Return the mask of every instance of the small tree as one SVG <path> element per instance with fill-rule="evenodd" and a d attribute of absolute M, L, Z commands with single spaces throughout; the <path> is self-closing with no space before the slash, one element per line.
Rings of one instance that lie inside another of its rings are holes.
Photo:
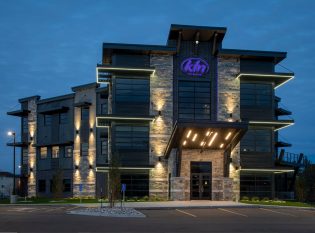
<path fill-rule="evenodd" d="M 63 178 L 63 171 L 59 169 L 57 171 L 56 169 L 54 176 L 53 174 L 52 183 L 52 187 L 53 197 L 56 198 L 61 198 L 64 189 Z"/>
<path fill-rule="evenodd" d="M 314 195 L 315 177 L 315 166 L 311 164 L 309 160 L 307 160 L 305 166 L 305 168 L 299 173 L 295 184 L 296 196 L 298 201 L 304 201 L 302 202 L 309 201 L 314 201 L 315 199 Z"/>
<path fill-rule="evenodd" d="M 120 191 L 120 172 L 119 165 L 120 167 L 119 159 L 119 155 L 117 152 L 115 156 L 112 156 L 111 160 L 109 164 L 109 200 L 110 206 L 112 209 L 115 205 L 115 202 L 119 199 Z"/>

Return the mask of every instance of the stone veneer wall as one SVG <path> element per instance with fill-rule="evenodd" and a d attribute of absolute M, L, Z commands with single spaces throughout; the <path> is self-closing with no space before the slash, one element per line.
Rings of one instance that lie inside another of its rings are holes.
<path fill-rule="evenodd" d="M 155 166 L 150 172 L 150 182 L 149 187 L 150 197 L 154 196 L 165 199 L 168 197 L 168 169 L 166 160 L 158 161 L 159 156 L 163 156 L 164 152 L 172 131 L 173 111 L 173 59 L 172 55 L 151 55 L 150 60 L 150 66 L 155 68 L 155 73 L 150 78 L 150 95 L 151 105 L 149 114 L 159 116 L 150 124 L 150 164 Z M 158 111 L 161 111 L 161 116 L 158 115 Z"/>
<path fill-rule="evenodd" d="M 91 104 L 89 107 L 89 126 L 94 131 L 89 133 L 89 143 L 88 156 L 80 156 L 80 136 L 74 132 L 74 141 L 73 160 L 74 166 L 78 166 L 79 170 L 73 169 L 73 196 L 76 197 L 80 196 L 91 197 L 95 197 L 96 189 L 96 176 L 95 172 L 96 162 L 96 102 L 96 85 L 95 87 L 85 88 L 76 91 L 75 94 L 74 103 L 83 102 L 90 102 Z M 77 107 L 74 110 L 74 123 L 75 125 L 74 130 L 80 130 L 81 120 L 81 108 Z M 82 194 L 79 189 L 81 183 L 83 185 L 83 189 Z M 93 169 L 89 169 L 89 165 L 93 165 Z"/>
<path fill-rule="evenodd" d="M 217 117 L 219 121 L 226 121 L 230 120 L 235 121 L 240 121 L 240 81 L 236 78 L 240 71 L 240 62 L 238 58 L 219 57 L 218 60 L 218 115 Z M 233 181 L 233 199 L 237 201 L 239 200 L 240 192 L 240 176 L 238 168 L 240 167 L 240 148 L 238 144 L 231 153 L 232 162 L 229 168 L 230 172 L 229 176 Z M 232 119 L 228 119 L 231 112 L 232 114 Z"/>
<path fill-rule="evenodd" d="M 224 157 L 224 150 L 206 150 L 201 153 L 199 149 L 182 149 L 180 177 L 175 177 L 171 180 L 173 181 L 172 186 L 172 200 L 190 200 L 190 183 L 191 171 L 190 173 L 191 165 L 190 167 L 191 162 L 198 162 L 203 161 L 212 163 L 212 200 L 232 200 L 232 183 L 231 179 L 224 177 L 223 161 Z"/>
<path fill-rule="evenodd" d="M 23 164 L 27 164 L 29 177 L 28 178 L 28 197 L 35 197 L 36 195 L 36 147 L 33 147 L 33 144 L 36 143 L 36 137 L 37 113 L 37 97 L 35 97 L 29 100 L 28 101 L 28 109 L 30 112 L 28 115 L 28 126 L 29 130 L 28 141 L 31 142 L 28 147 L 27 149 L 28 151 L 27 156 L 28 156 L 26 160 L 25 161 L 23 157 Z M 33 137 L 33 141 L 30 140 L 30 137 Z M 30 170 L 32 167 L 33 171 L 31 173 Z"/>

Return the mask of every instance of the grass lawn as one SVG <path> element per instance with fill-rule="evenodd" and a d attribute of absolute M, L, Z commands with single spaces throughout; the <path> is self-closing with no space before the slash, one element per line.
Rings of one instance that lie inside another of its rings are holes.
<path fill-rule="evenodd" d="M 276 201 L 272 200 L 266 201 L 256 201 L 242 200 L 239 202 L 249 204 L 265 205 L 280 206 L 287 206 L 304 207 L 315 207 L 315 204 L 303 203 L 304 202 L 290 201 Z"/>

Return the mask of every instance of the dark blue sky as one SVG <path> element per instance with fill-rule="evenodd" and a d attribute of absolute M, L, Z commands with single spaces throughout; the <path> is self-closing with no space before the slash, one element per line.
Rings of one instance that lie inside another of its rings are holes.
<path fill-rule="evenodd" d="M 95 65 L 101 61 L 101 50 L 102 42 L 111 42 L 157 44 L 165 44 L 170 24 L 184 24 L 214 26 L 225 26 L 228 30 L 223 44 L 223 48 L 249 49 L 283 51 L 288 51 L 288 58 L 280 64 L 295 72 L 295 79 L 277 90 L 277 95 L 282 97 L 282 105 L 294 112 L 295 125 L 280 131 L 281 138 L 294 145 L 287 150 L 297 153 L 303 152 L 315 160 L 315 125 L 314 121 L 315 109 L 315 80 L 313 76 L 315 72 L 315 39 L 315 1 L 290 0 L 268 1 L 255 0 L 241 1 L 206 0 L 180 1 L 163 0 L 153 1 L 144 0 L 116 1 L 83 1 L 79 0 L 67 1 L 32 0 L 16 1 L 2 1 L 0 3 L 0 170 L 12 170 L 12 149 L 5 146 L 9 139 L 6 133 L 9 129 L 19 131 L 19 118 L 7 116 L 5 112 L 19 109 L 17 99 L 37 94 L 45 98 L 68 93 L 71 87 L 95 81 Z"/>

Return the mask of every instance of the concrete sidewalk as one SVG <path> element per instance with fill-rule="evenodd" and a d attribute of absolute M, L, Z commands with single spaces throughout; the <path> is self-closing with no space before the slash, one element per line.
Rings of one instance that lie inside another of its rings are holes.
<path fill-rule="evenodd" d="M 164 209 L 185 208 L 210 208 L 231 207 L 247 207 L 254 206 L 249 204 L 239 203 L 231 201 L 216 201 L 200 200 L 197 200 L 193 201 L 173 201 L 151 202 L 127 202 L 123 203 L 123 206 L 138 209 Z M 73 204 L 77 206 L 88 207 L 100 207 L 100 204 L 92 203 L 94 204 Z M 115 205 L 120 207 L 121 203 L 120 202 Z M 102 205 L 104 206 L 108 206 L 108 202 Z"/>

